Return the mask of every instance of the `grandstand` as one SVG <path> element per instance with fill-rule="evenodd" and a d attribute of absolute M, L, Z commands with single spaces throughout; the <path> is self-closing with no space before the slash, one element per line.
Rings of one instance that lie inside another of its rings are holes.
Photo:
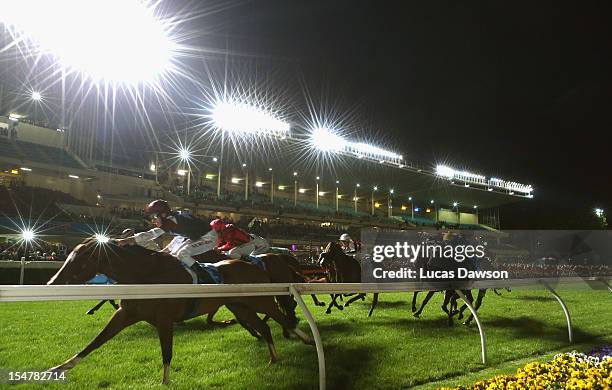
<path fill-rule="evenodd" d="M 286 162 L 296 160 L 295 151 L 288 147 L 286 152 L 250 163 L 250 181 L 237 155 L 225 155 L 225 172 L 218 181 L 217 165 L 198 160 L 188 181 L 179 166 L 152 153 L 147 157 L 141 150 L 131 156 L 112 155 L 107 151 L 84 154 L 69 132 L 55 130 L 30 123 L 18 123 L 16 134 L 0 136 L 0 186 L 3 214 L 8 217 L 21 215 L 33 221 L 41 217 L 63 222 L 49 230 L 48 234 L 61 234 L 64 242 L 68 244 L 75 242 L 84 234 L 109 223 L 117 229 L 127 226 L 148 227 L 141 210 L 152 198 L 165 198 L 178 208 L 187 209 L 204 218 L 219 217 L 245 225 L 254 217 L 261 219 L 266 227 L 268 238 L 275 244 L 299 250 L 310 250 L 346 231 L 358 235 L 361 227 L 377 227 L 387 229 L 433 229 L 440 228 L 473 229 L 496 229 L 500 227 L 498 206 L 521 199 L 507 192 L 491 191 L 444 179 L 416 166 L 409 170 L 366 161 L 344 162 L 327 169 L 309 166 L 289 166 Z M 5 218 L 0 226 L 7 234 L 10 223 Z M 0 122 L 9 125 L 10 119 L 0 117 Z M 157 165 L 148 170 L 152 160 Z M 216 191 L 219 182 L 222 191 Z"/>

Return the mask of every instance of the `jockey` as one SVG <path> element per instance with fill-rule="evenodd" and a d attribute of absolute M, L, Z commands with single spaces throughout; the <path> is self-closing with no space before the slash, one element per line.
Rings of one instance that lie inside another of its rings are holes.
<path fill-rule="evenodd" d="M 202 279 L 208 278 L 205 272 L 191 256 L 197 255 L 208 251 L 214 249 L 217 237 L 217 233 L 213 230 L 209 230 L 208 224 L 203 220 L 196 217 L 188 213 L 180 212 L 173 212 L 170 208 L 168 202 L 161 200 L 155 200 L 148 205 L 145 210 L 145 213 L 155 215 L 155 223 L 157 227 L 117 241 L 117 245 L 136 244 L 144 246 L 145 242 L 153 240 L 159 237 L 165 233 L 169 233 L 187 238 L 183 241 L 179 247 L 174 249 L 171 254 L 178 258 L 180 261 L 192 270 Z"/>
<path fill-rule="evenodd" d="M 356 253 L 356 248 L 355 243 L 347 233 L 343 233 L 340 237 L 339 239 L 340 245 L 342 249 L 345 254 L 352 254 Z"/>
<path fill-rule="evenodd" d="M 218 235 L 216 245 L 218 250 L 225 251 L 227 256 L 231 258 L 238 259 L 244 256 L 263 254 L 269 250 L 269 244 L 265 239 L 256 235 L 247 233 L 247 232 L 232 224 L 226 224 L 220 219 L 215 219 L 209 224 Z"/>

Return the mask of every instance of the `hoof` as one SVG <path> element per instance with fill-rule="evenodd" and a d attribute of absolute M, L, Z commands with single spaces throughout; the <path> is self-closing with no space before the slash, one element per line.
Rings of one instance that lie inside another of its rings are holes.
<path fill-rule="evenodd" d="M 417 312 L 413 313 L 413 316 L 418 319 L 420 319 L 420 313 L 415 313 Z"/>
<path fill-rule="evenodd" d="M 340 310 L 343 310 L 345 308 L 342 306 L 338 306 L 339 311 Z"/>
<path fill-rule="evenodd" d="M 412 313 L 413 313 L 417 312 L 417 308 L 416 307 L 412 307 L 411 309 Z"/>
<path fill-rule="evenodd" d="M 321 301 L 315 304 L 318 306 L 326 306 L 326 303 Z"/>
<path fill-rule="evenodd" d="M 324 312 L 327 314 L 331 314 L 331 309 L 328 309 Z"/>

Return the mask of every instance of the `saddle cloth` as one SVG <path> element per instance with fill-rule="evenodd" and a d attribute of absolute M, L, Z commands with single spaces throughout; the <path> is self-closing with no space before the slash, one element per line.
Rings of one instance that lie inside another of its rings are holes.
<path fill-rule="evenodd" d="M 191 275 L 193 280 L 193 284 L 223 284 L 224 281 L 222 276 L 214 264 L 200 263 L 198 262 L 199 266 L 205 271 L 208 277 L 203 279 L 198 277 L 194 271 L 181 262 L 185 270 Z M 198 315 L 197 311 L 198 303 L 200 298 L 189 298 L 183 316 L 179 321 L 184 321 L 195 317 Z"/>
<path fill-rule="evenodd" d="M 241 257 L 242 260 L 249 262 L 253 264 L 259 268 L 265 271 L 266 271 L 265 263 L 259 257 L 250 255 L 246 255 Z"/>

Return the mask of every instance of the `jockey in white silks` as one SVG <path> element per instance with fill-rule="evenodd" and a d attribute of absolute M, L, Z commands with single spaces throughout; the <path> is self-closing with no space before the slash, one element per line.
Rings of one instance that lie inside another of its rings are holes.
<path fill-rule="evenodd" d="M 347 233 L 345 233 L 341 235 L 339 239 L 340 245 L 342 249 L 345 254 L 355 254 L 356 252 L 356 248 L 355 243 Z"/>
<path fill-rule="evenodd" d="M 171 254 L 178 258 L 180 261 L 192 270 L 203 279 L 207 278 L 205 272 L 193 258 L 192 256 L 204 253 L 215 248 L 217 238 L 217 234 L 214 230 L 210 230 L 209 225 L 207 222 L 188 213 L 178 212 L 173 212 L 166 201 L 161 200 L 157 200 L 150 203 L 145 210 L 147 214 L 154 214 L 156 218 L 155 222 L 157 227 L 145 232 L 138 233 L 124 239 L 117 240 L 117 245 L 136 244 L 143 246 L 159 237 L 165 233 L 170 233 L 185 238 L 181 244 L 172 249 Z"/>

